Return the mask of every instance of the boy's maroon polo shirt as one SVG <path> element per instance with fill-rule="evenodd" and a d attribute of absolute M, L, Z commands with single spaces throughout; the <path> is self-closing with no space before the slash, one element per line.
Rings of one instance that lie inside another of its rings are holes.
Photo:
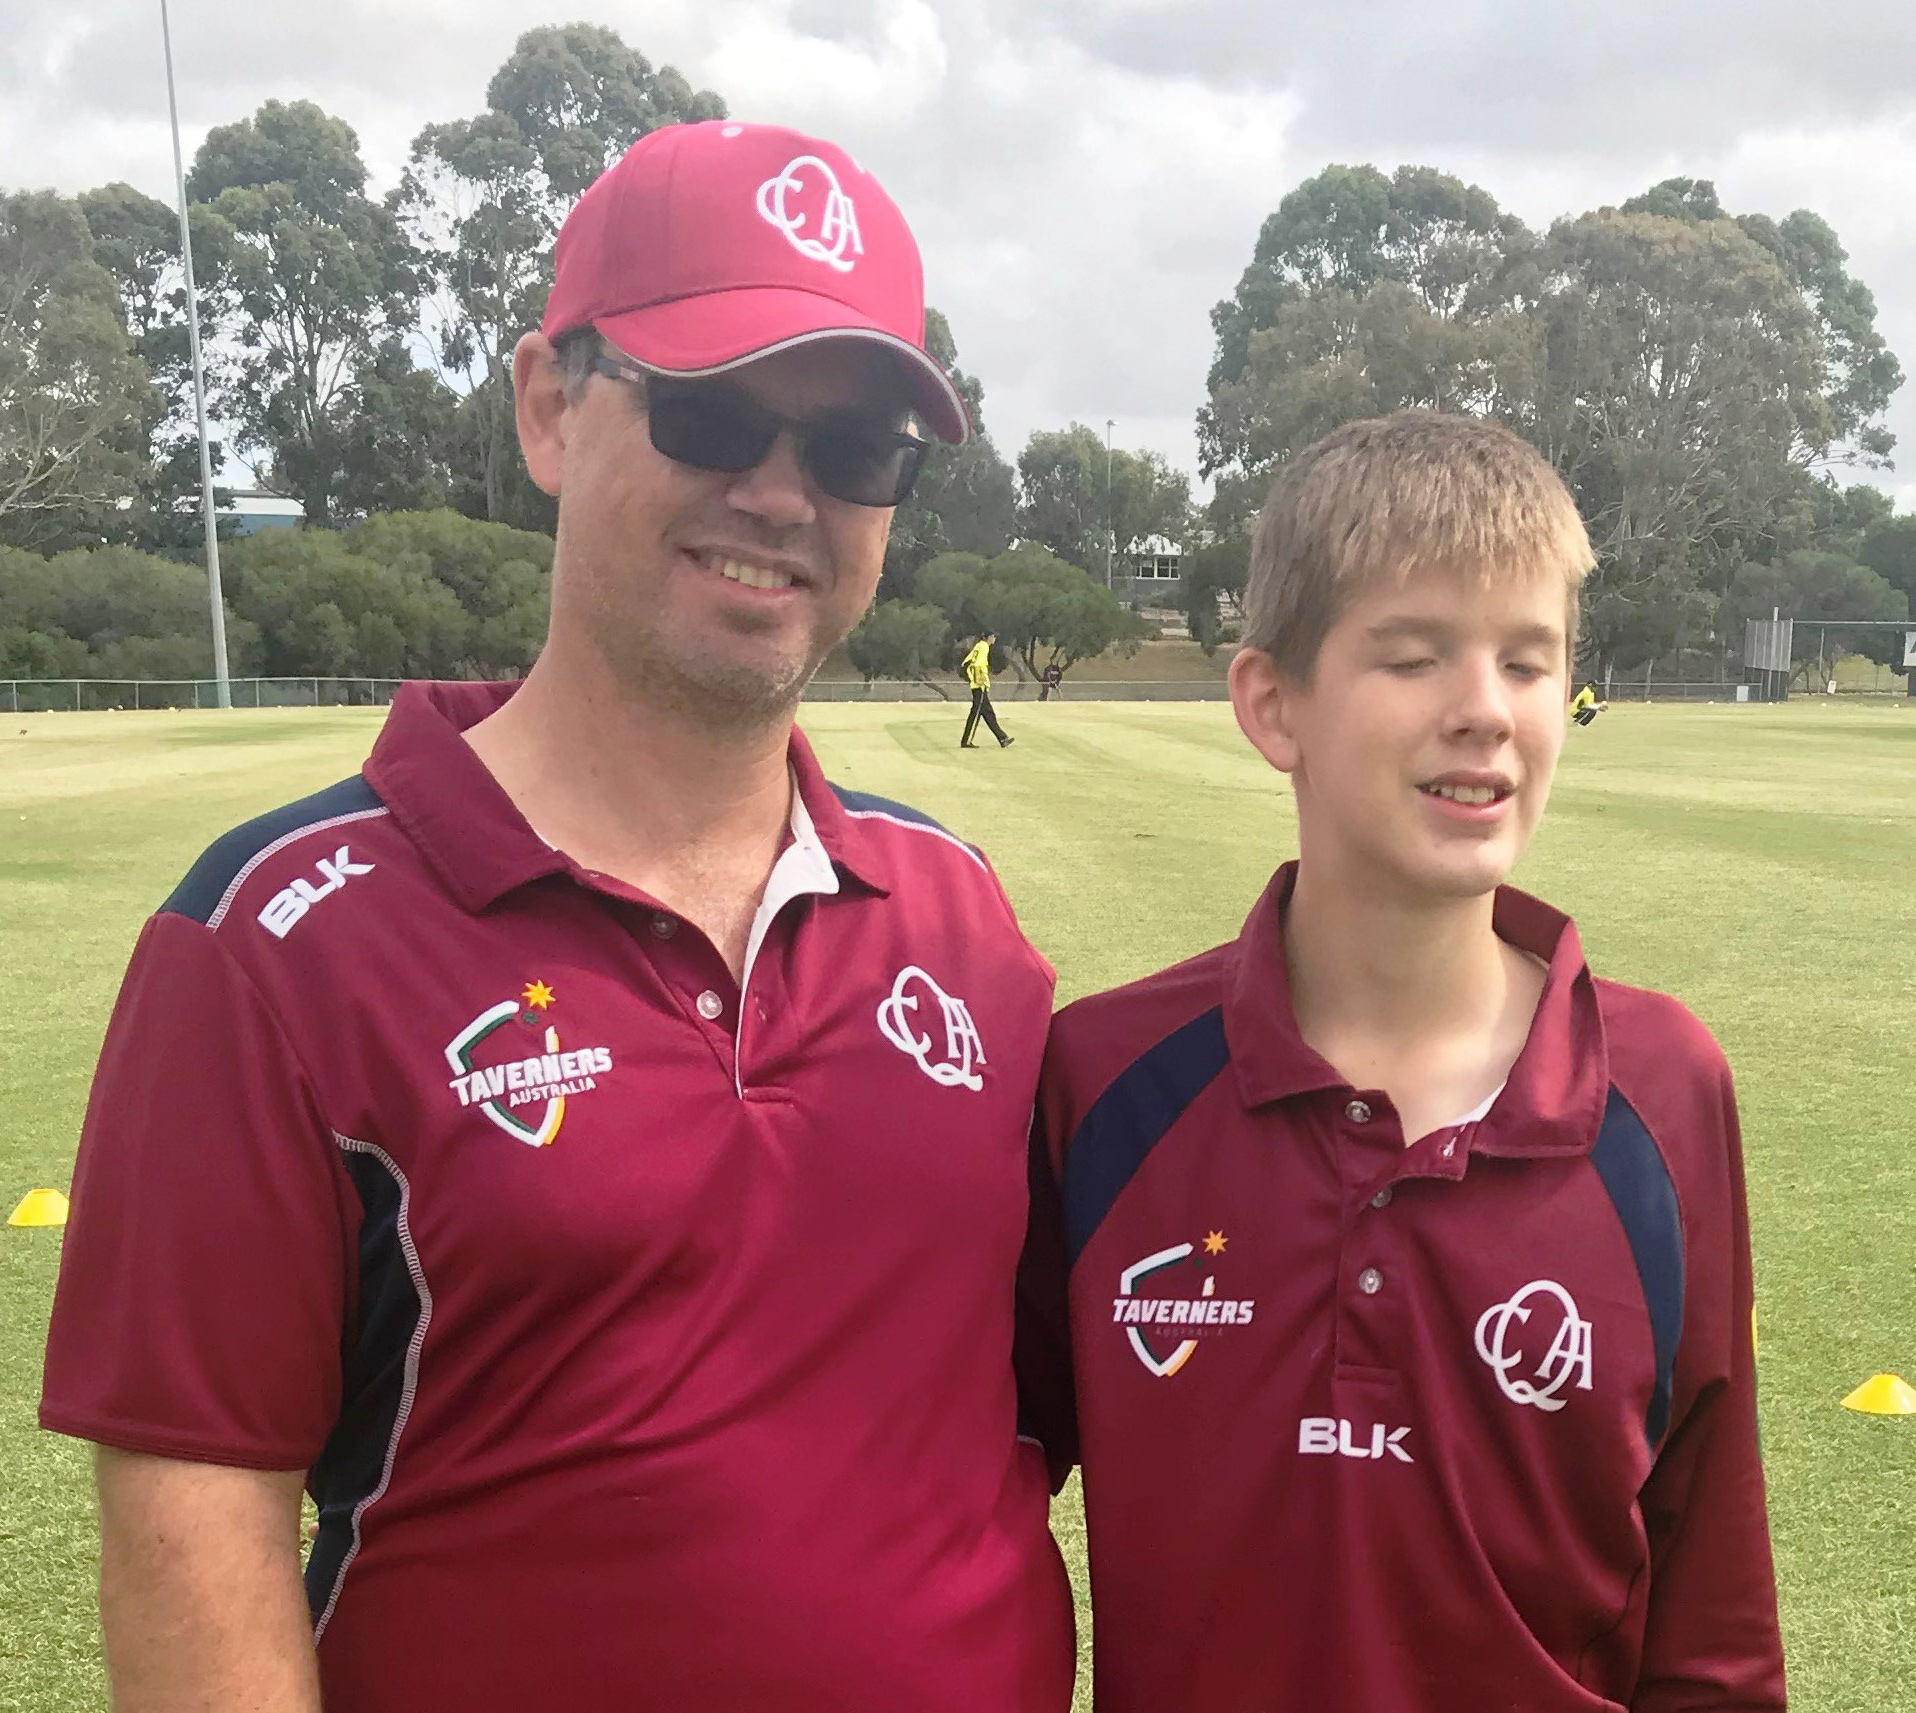
<path fill-rule="evenodd" d="M 1297 1034 L 1279 932 L 1295 868 L 1280 871 L 1236 941 L 1140 983 L 1072 1005 L 1055 1022 L 1043 1083 L 1021 1356 L 1031 1422 L 1062 1467 L 1081 1460 L 1087 1510 L 1099 1713 L 1272 1713 L 1685 1713 L 1781 1709 L 1783 1676 L 1754 1412 L 1749 1251 L 1736 1111 L 1727 1066 L 1705 1029 L 1673 999 L 1592 978 L 1570 920 L 1512 889 L 1498 893 L 1496 931 L 1550 966 L 1524 1052 L 1486 1114 L 1406 1146 L 1388 1096 L 1349 1086 Z"/>
<path fill-rule="evenodd" d="M 109 1030 L 87 1118 L 47 1359 L 42 1422 L 123 1449 L 265 1469 L 308 1469 L 321 1520 L 307 1575 L 326 1705 L 356 1713 L 709 1709 L 735 1713 L 1063 1713 L 1074 1669 L 1069 1587 L 1047 1531 L 1043 1459 L 1018 1437 L 1011 1366 L 1013 1277 L 1026 1219 L 1025 1141 L 1053 986 L 981 856 L 910 810 L 830 787 L 795 735 L 793 829 L 768 888 L 742 990 L 698 930 L 541 842 L 460 736 L 509 692 L 493 685 L 404 689 L 362 775 L 215 843 L 143 932 Z"/>

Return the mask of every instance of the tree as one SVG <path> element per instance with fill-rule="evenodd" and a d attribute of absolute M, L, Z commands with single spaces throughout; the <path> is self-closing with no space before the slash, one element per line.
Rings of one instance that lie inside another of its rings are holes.
<path fill-rule="evenodd" d="M 200 568 L 116 546 L 64 552 L 52 558 L 0 552 L 0 635 L 13 635 L 17 663 L 30 668 L 20 675 L 116 677 L 210 677 L 212 652 L 204 575 Z M 229 654 L 236 670 L 244 672 L 254 657 L 256 637 L 251 625 L 229 607 L 227 622 Z"/>
<path fill-rule="evenodd" d="M 268 102 L 250 119 L 212 130 L 198 153 L 187 185 L 190 198 L 210 205 L 209 255 L 223 284 L 218 294 L 240 348 L 232 381 L 223 391 L 223 411 L 238 427 L 241 448 L 269 452 L 275 478 L 300 500 L 309 523 L 324 524 L 335 515 L 336 494 L 364 372 L 414 318 L 418 279 L 394 210 L 369 200 L 356 135 L 310 102 Z"/>
<path fill-rule="evenodd" d="M 937 607 L 898 600 L 879 601 L 847 639 L 849 657 L 868 683 L 880 677 L 925 683 L 949 700 L 946 690 L 930 676 L 948 654 L 950 636 L 947 618 Z"/>
<path fill-rule="evenodd" d="M 947 371 L 965 404 L 972 435 L 960 448 L 933 445 L 913 492 L 894 515 L 887 546 L 881 590 L 888 597 L 911 597 L 918 568 L 942 553 L 955 551 L 992 556 L 1005 551 L 1016 529 L 1016 479 L 989 437 L 983 422 L 984 391 L 980 381 L 958 369 L 956 346 L 947 320 L 935 307 L 926 307 L 926 352 Z"/>
<path fill-rule="evenodd" d="M 1247 532 L 1239 532 L 1186 549 L 1180 568 L 1180 593 L 1190 632 L 1207 656 L 1214 653 L 1222 640 L 1222 624 L 1242 625 L 1242 602 L 1246 586 L 1251 538 Z"/>
<path fill-rule="evenodd" d="M 552 281 L 552 244 L 560 222 L 580 193 L 639 137 L 668 124 L 725 116 L 725 103 L 710 91 L 695 93 L 671 66 L 658 69 L 606 27 L 578 24 L 527 31 L 489 84 L 487 110 L 470 119 L 426 126 L 416 137 L 395 205 L 432 290 L 421 307 L 425 331 L 441 376 L 460 396 L 450 452 L 453 503 L 486 520 L 552 525 L 551 505 L 524 477 L 514 438 L 510 357 L 519 335 L 538 326 Z"/>
<path fill-rule="evenodd" d="M 1829 414 L 1831 445 L 1807 441 L 1798 451 L 1804 461 L 1888 468 L 1896 439 L 1881 420 L 1903 379 L 1901 367 L 1875 324 L 1876 308 L 1873 293 L 1847 273 L 1847 255 L 1831 226 L 1812 211 L 1798 209 L 1777 224 L 1760 215 L 1742 216 L 1737 223 L 1751 238 L 1772 253 L 1811 309 L 1824 353 L 1822 392 Z"/>
<path fill-rule="evenodd" d="M 257 626 L 264 670 L 267 674 L 451 678 L 517 676 L 531 664 L 545 635 L 552 543 L 548 538 L 439 512 L 377 515 L 341 531 L 273 531 L 237 541 L 228 557 L 227 587 L 234 609 Z"/>
<path fill-rule="evenodd" d="M 1506 283 L 1511 262 L 1535 239 L 1484 190 L 1427 167 L 1401 166 L 1390 179 L 1369 166 L 1328 168 L 1287 195 L 1265 223 L 1235 295 L 1212 311 L 1218 341 L 1199 429 L 1201 470 L 1220 479 L 1211 515 L 1220 531 L 1236 529 L 1257 509 L 1275 466 L 1346 420 L 1412 407 L 1510 415 L 1527 391 L 1536 343 Z"/>
<path fill-rule="evenodd" d="M 1082 568 L 1068 563 L 1041 546 L 1024 544 L 987 562 L 975 555 L 947 554 L 925 566 L 918 575 L 918 599 L 943 613 L 954 642 L 994 632 L 1002 646 L 1020 662 L 1026 675 L 1034 677 L 1053 664 L 1062 672 L 1115 646 L 1131 651 L 1149 633 L 1148 627 Z M 1048 651 L 1041 665 L 1038 651 Z"/>
<path fill-rule="evenodd" d="M 1905 594 L 1916 609 L 1916 515 L 1905 514 L 1881 519 L 1867 529 L 1856 555 L 1860 561 L 1883 578 L 1889 585 Z"/>
<path fill-rule="evenodd" d="M 625 44 L 614 30 L 592 24 L 540 27 L 524 33 L 487 88 L 489 109 L 509 119 L 536 157 L 553 195 L 568 205 L 638 138 L 668 124 L 727 117 L 725 102 L 712 91 L 693 91 L 685 78 L 669 65 L 655 70 L 643 54 Z"/>
<path fill-rule="evenodd" d="M 1585 590 L 1585 640 L 1599 670 L 1661 655 L 1683 631 L 1697 632 L 1733 568 L 1774 540 L 1780 521 L 1807 511 L 1807 479 L 1794 457 L 1800 443 L 1828 442 L 1831 421 L 1820 392 L 1820 347 L 1810 312 L 1773 257 L 1729 221 L 1701 222 L 1606 210 L 1555 226 L 1531 264 L 1532 315 L 1543 330 L 1544 355 L 1533 402 L 1520 423 L 1564 477 L 1579 502 L 1599 562 Z"/>
<path fill-rule="evenodd" d="M 1890 495 L 1864 482 L 1842 485 L 1826 476 L 1814 482 L 1808 545 L 1855 559 L 1860 558 L 1863 544 L 1873 530 L 1892 519 L 1894 508 Z"/>
<path fill-rule="evenodd" d="M 98 538 L 141 475 L 144 428 L 154 410 L 154 395 L 148 375 L 123 326 L 115 283 L 93 257 L 91 237 L 79 205 L 46 192 L 0 194 L 0 538 L 22 545 L 54 547 Z"/>
<path fill-rule="evenodd" d="M 1110 449 L 1089 426 L 1074 423 L 1067 430 L 1034 432 L 1018 461 L 1022 498 L 1017 521 L 1022 541 L 1042 546 L 1069 563 L 1096 574 L 1103 583 L 1109 553 L 1123 559 L 1153 537 L 1182 542 L 1191 525 L 1189 479 L 1172 469 L 1161 455 Z"/>
<path fill-rule="evenodd" d="M 518 336 L 538 325 L 550 285 L 555 209 L 537 154 L 506 114 L 489 112 L 470 120 L 427 126 L 415 140 L 398 198 L 399 213 L 435 291 L 426 306 L 431 343 L 442 373 L 463 391 L 466 434 L 476 455 L 478 515 L 497 522 L 506 514 L 509 467 L 517 461 L 509 358 Z"/>
<path fill-rule="evenodd" d="M 1881 420 L 1903 378 L 1901 368 L 1875 324 L 1876 306 L 1872 293 L 1847 272 L 1847 254 L 1830 225 L 1809 209 L 1798 209 L 1779 222 L 1762 213 L 1737 217 L 1734 223 L 1748 237 L 1772 255 L 1811 313 L 1822 349 L 1823 367 L 1820 390 L 1827 412 L 1827 437 L 1807 438 L 1797 450 L 1804 465 L 1831 463 L 1887 467 L 1895 440 Z M 1624 214 L 1641 212 L 1697 224 L 1728 220 L 1711 181 L 1673 177 L 1623 205 Z"/>
<path fill-rule="evenodd" d="M 1718 634 L 1739 648 L 1749 619 L 1770 617 L 1773 611 L 1797 621 L 1794 631 L 1794 659 L 1798 671 L 1818 690 L 1826 690 L 1834 675 L 1836 652 L 1815 622 L 1844 620 L 1901 623 L 1910 619 L 1911 599 L 1873 570 L 1837 554 L 1800 549 L 1771 564 L 1746 564 L 1736 572 L 1719 608 Z M 1900 664 L 1902 635 L 1890 631 L 1838 633 L 1837 642 L 1849 651 L 1885 664 Z"/>
<path fill-rule="evenodd" d="M 447 505 L 449 494 L 447 459 L 452 444 L 456 399 L 433 374 L 416 367 L 405 343 L 391 336 L 360 363 L 353 389 L 336 414 L 332 436 L 339 463 L 331 488 L 332 504 L 345 516 L 364 516 L 383 511 L 430 510 Z"/>
<path fill-rule="evenodd" d="M 911 596 L 919 567 L 941 554 L 954 551 L 990 556 L 1005 551 L 1016 529 L 1017 507 L 1015 478 L 986 433 L 977 433 L 960 448 L 934 447 L 911 497 L 895 512 L 886 552 L 884 589 L 890 594 Z"/>
<path fill-rule="evenodd" d="M 186 299 L 176 210 L 120 181 L 82 194 L 79 200 L 93 243 L 93 255 L 115 280 L 126 330 L 154 385 L 144 430 L 145 465 L 134 484 L 131 503 L 103 530 L 109 539 L 172 557 L 190 557 L 203 541 L 198 427 L 194 405 Z M 205 209 L 188 209 L 196 231 L 196 261 L 211 251 Z M 224 466 L 224 449 L 217 438 L 209 438 L 210 462 L 216 475 Z M 210 386 L 217 378 L 217 352 L 204 351 Z"/>

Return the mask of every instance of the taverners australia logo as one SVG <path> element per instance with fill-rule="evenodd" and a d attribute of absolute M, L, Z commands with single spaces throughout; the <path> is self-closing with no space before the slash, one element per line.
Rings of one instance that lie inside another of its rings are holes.
<path fill-rule="evenodd" d="M 545 1147 L 555 1139 L 564 1120 L 568 1099 L 596 1088 L 595 1078 L 613 1070 L 612 1054 L 603 1046 L 564 1048 L 557 1028 L 547 1016 L 557 1002 L 553 988 L 537 980 L 528 983 L 518 1001 L 504 1000 L 480 1013 L 443 1049 L 453 1077 L 449 1085 L 463 1107 L 478 1107 L 490 1121 L 516 1140 L 534 1147 Z"/>
<path fill-rule="evenodd" d="M 1198 1270 L 1222 1257 L 1230 1240 L 1220 1231 L 1212 1230 L 1199 1245 L 1187 1241 L 1145 1257 L 1123 1270 L 1114 1304 L 1114 1324 L 1122 1325 L 1135 1356 L 1154 1377 L 1171 1378 L 1183 1368 L 1204 1338 L 1220 1333 L 1223 1328 L 1250 1324 L 1254 1318 L 1255 1300 L 1219 1297 L 1215 1274 L 1205 1273 L 1195 1295 L 1190 1294 Z M 1180 1340 L 1162 1356 L 1151 1340 L 1154 1334 L 1163 1343 L 1167 1332 Z"/>

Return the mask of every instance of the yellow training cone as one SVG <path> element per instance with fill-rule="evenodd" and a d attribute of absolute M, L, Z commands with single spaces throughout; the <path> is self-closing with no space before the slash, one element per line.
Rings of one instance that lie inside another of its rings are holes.
<path fill-rule="evenodd" d="M 1916 1388 L 1898 1376 L 1887 1373 L 1875 1375 L 1842 1400 L 1842 1407 L 1853 1411 L 1878 1415 L 1903 1416 L 1916 1415 Z"/>
<path fill-rule="evenodd" d="M 43 1188 L 30 1191 L 15 1208 L 9 1218 L 8 1225 L 16 1227 L 62 1227 L 68 1222 L 69 1204 L 67 1196 L 58 1190 Z"/>

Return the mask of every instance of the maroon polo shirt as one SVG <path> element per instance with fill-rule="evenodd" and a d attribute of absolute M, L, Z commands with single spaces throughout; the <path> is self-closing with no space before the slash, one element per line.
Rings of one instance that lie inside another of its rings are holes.
<path fill-rule="evenodd" d="M 980 855 L 912 810 L 828 786 L 801 737 L 790 745 L 797 803 L 739 985 L 697 928 L 540 841 L 459 735 L 510 693 L 494 685 L 403 689 L 362 775 L 221 838 L 144 929 L 110 1026 L 88 1112 L 47 1356 L 42 1422 L 51 1429 L 158 1456 L 309 1473 L 321 1520 L 307 1575 L 325 1700 L 343 1713 L 712 1710 L 728 1713 L 1063 1713 L 1074 1673 L 1069 1588 L 1049 1534 L 1042 1454 L 1018 1438 L 1011 1361 L 1014 1275 L 1026 1221 L 1025 1143 L 1053 985 Z"/>
<path fill-rule="evenodd" d="M 1055 1022 L 1043 1081 L 1020 1357 L 1030 1415 L 1059 1468 L 1081 1460 L 1087 1510 L 1099 1713 L 1277 1713 L 1685 1713 L 1781 1709 L 1784 1684 L 1753 1402 L 1750 1263 L 1736 1111 L 1726 1063 L 1704 1028 L 1674 1000 L 1592 978 L 1570 920 L 1515 890 L 1497 894 L 1497 933 L 1550 965 L 1546 987 L 1522 1054 L 1488 1112 L 1408 1146 L 1388 1096 L 1349 1085 L 1299 1038 L 1287 990 L 1279 927 L 1296 870 L 1282 870 L 1235 941 L 1143 982 L 1072 1005 Z"/>

